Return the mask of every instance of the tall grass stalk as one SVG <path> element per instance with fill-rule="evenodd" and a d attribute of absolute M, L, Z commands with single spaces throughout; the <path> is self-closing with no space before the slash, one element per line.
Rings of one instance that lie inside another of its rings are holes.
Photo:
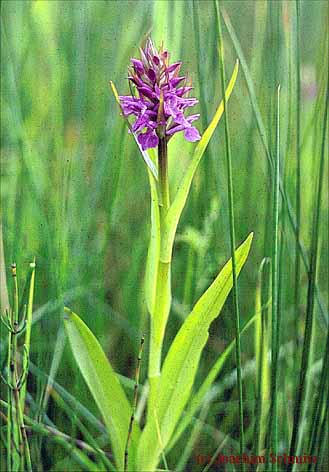
<path fill-rule="evenodd" d="M 20 311 L 19 304 L 19 293 L 18 288 L 16 263 L 12 263 L 12 267 L 13 293 L 12 304 L 8 311 L 6 310 L 5 315 L 1 314 L 1 322 L 5 327 L 8 332 L 8 347 L 7 370 L 7 377 L 5 378 L 1 375 L 2 380 L 8 387 L 7 404 L 7 470 L 15 472 L 25 467 L 28 472 L 32 472 L 30 450 L 25 427 L 23 415 L 24 403 L 22 406 L 21 397 L 21 390 L 26 381 L 28 373 L 28 351 L 26 345 L 24 345 L 24 353 L 22 357 L 22 364 L 19 370 L 19 357 L 17 335 L 27 329 L 31 329 L 31 318 L 28 322 L 29 326 L 26 327 L 27 323 L 26 318 L 26 304 Z M 22 313 L 20 321 L 20 313 Z M 26 285 L 29 285 L 27 280 Z"/>
<path fill-rule="evenodd" d="M 141 364 L 143 350 L 145 338 L 142 335 L 141 339 L 139 351 L 138 356 L 135 376 L 134 393 L 133 403 L 132 407 L 132 411 L 130 419 L 128 432 L 125 450 L 124 463 L 124 471 L 128 470 L 128 463 L 129 449 L 131 441 L 132 430 L 136 412 L 138 396 L 139 381 Z"/>
<path fill-rule="evenodd" d="M 298 332 L 299 309 L 300 289 L 300 259 L 299 247 L 301 218 L 301 145 L 300 141 L 301 125 L 301 97 L 300 84 L 301 80 L 300 71 L 301 67 L 300 60 L 300 0 L 295 0 L 296 14 L 296 92 L 296 198 L 296 218 L 295 247 L 295 291 L 294 295 L 295 315 L 295 332 Z M 296 343 L 298 343 L 298 336 L 296 336 Z M 297 345 L 296 347 L 296 354 L 297 352 Z"/>
<path fill-rule="evenodd" d="M 26 324 L 25 337 L 24 342 L 27 355 L 29 358 L 30 351 L 31 339 L 32 321 L 33 301 L 34 297 L 35 277 L 35 269 L 36 265 L 35 260 L 30 263 L 30 272 L 28 280 L 27 279 L 28 285 L 28 299 L 26 311 Z M 26 390 L 26 381 L 21 388 L 20 397 L 21 407 L 24 412 Z"/>
<path fill-rule="evenodd" d="M 329 332 L 328 330 L 325 352 L 323 359 L 323 362 L 320 380 L 318 389 L 314 398 L 314 404 L 312 417 L 313 421 L 308 447 L 310 455 L 316 455 L 318 445 L 321 441 L 321 436 L 319 435 L 320 429 L 322 411 L 324 406 L 329 404 L 325 402 L 326 383 L 328 383 L 327 372 L 329 361 Z M 309 472 L 315 467 L 311 463 L 308 468 Z"/>
<path fill-rule="evenodd" d="M 278 451 L 278 407 L 277 403 L 278 391 L 278 364 L 279 360 L 278 356 L 280 343 L 279 334 L 279 306 L 278 302 L 279 298 L 278 290 L 279 276 L 279 205 L 280 195 L 279 190 L 280 168 L 280 84 L 277 89 L 277 106 L 276 129 L 276 153 L 275 166 L 273 176 L 273 228 L 272 233 L 273 237 L 272 244 L 272 305 L 271 360 L 271 395 L 270 422 L 269 433 L 271 440 L 270 442 L 272 451 Z M 273 466 L 273 470 L 278 470 L 277 461 Z"/>
<path fill-rule="evenodd" d="M 227 185 L 228 195 L 229 215 L 230 237 L 232 265 L 233 285 L 233 295 L 235 322 L 236 352 L 237 382 L 239 401 L 239 421 L 240 443 L 240 455 L 242 456 L 245 448 L 244 431 L 243 393 L 241 369 L 241 352 L 240 329 L 239 298 L 238 294 L 237 273 L 235 254 L 236 241 L 235 234 L 234 209 L 234 196 L 231 153 L 229 122 L 227 103 L 225 95 L 225 74 L 224 47 L 218 1 L 216 1 L 216 14 L 218 26 L 219 40 L 220 68 L 222 92 L 224 108 L 225 142 L 225 147 L 227 163 Z M 242 470 L 245 471 L 245 466 L 243 463 Z"/>
<path fill-rule="evenodd" d="M 12 403 L 13 405 L 12 398 L 12 392 L 10 387 L 11 379 L 11 375 L 10 375 L 12 342 L 12 334 L 11 330 L 8 330 L 8 341 L 7 364 L 7 468 L 8 472 L 11 472 L 12 468 L 11 466 L 12 458 Z"/>
<path fill-rule="evenodd" d="M 329 410 L 328 406 L 329 402 L 329 388 L 327 388 L 325 402 L 324 400 L 324 405 L 322 413 L 322 421 L 319 436 L 319 441 L 317 449 L 317 456 L 319 459 L 315 466 L 315 472 L 323 471 L 323 463 L 325 460 L 323 453 L 327 445 L 326 438 L 328 441 L 328 430 L 329 414 Z"/>
<path fill-rule="evenodd" d="M 264 447 L 264 442 L 266 435 L 268 411 L 268 400 L 270 388 L 269 383 L 269 368 L 268 363 L 269 341 L 269 326 L 271 302 L 271 286 L 266 287 L 266 281 L 265 274 L 268 266 L 268 280 L 271 276 L 271 258 L 264 258 L 260 265 L 257 284 L 255 309 L 256 313 L 255 332 L 255 349 L 256 371 L 256 399 L 255 416 L 254 439 L 254 449 L 256 454 L 260 454 Z"/>
<path fill-rule="evenodd" d="M 222 6 L 221 11 L 225 24 L 230 36 L 240 62 L 242 70 L 244 74 L 247 86 L 251 104 L 255 118 L 258 130 L 265 153 L 266 157 L 272 170 L 274 167 L 274 162 L 273 157 L 270 151 L 266 130 L 264 123 L 263 117 L 260 110 L 258 102 L 252 77 L 244 54 L 242 48 L 232 24 L 229 16 L 224 8 Z M 296 218 L 290 198 L 286 191 L 280 177 L 280 189 L 283 205 L 284 203 L 286 209 L 289 223 L 296 238 L 297 227 Z M 320 315 L 324 326 L 328 328 L 328 314 L 319 289 L 316 284 L 315 293 Z M 309 270 L 310 264 L 308 256 L 300 237 L 298 239 L 298 249 L 304 266 L 307 272 Z"/>
<path fill-rule="evenodd" d="M 297 391 L 297 395 L 294 413 L 294 421 L 290 447 L 290 455 L 295 455 L 299 437 L 300 426 L 304 411 L 304 401 L 306 392 L 308 388 L 308 376 L 310 360 L 311 342 L 313 330 L 314 318 L 314 311 L 315 289 L 316 280 L 318 265 L 320 215 L 323 187 L 327 132 L 329 91 L 328 87 L 329 78 L 328 78 L 326 94 L 326 101 L 324 109 L 324 114 L 323 118 L 320 161 L 318 177 L 318 182 L 315 194 L 317 198 L 314 211 L 310 261 L 310 266 L 308 274 L 308 288 L 304 338 L 299 383 Z M 293 469 L 293 465 L 289 463 L 288 472 Z"/>

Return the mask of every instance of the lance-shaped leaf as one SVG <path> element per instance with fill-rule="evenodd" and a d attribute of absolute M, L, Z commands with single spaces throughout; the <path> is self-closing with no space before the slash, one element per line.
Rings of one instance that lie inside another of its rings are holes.
<path fill-rule="evenodd" d="M 66 317 L 64 321 L 66 330 L 74 356 L 81 372 L 99 409 L 103 416 L 109 435 L 115 459 L 116 464 L 119 470 L 123 470 L 124 462 L 124 456 L 131 413 L 132 409 L 123 390 L 117 377 L 99 343 L 93 334 L 83 321 L 74 313 L 69 309 L 65 307 Z M 129 452 L 129 470 L 134 470 L 136 444 L 139 436 L 139 429 L 136 423 L 134 423 L 131 446 Z"/>
<path fill-rule="evenodd" d="M 210 370 L 206 378 L 198 390 L 193 396 L 189 402 L 187 410 L 175 431 L 175 432 L 170 442 L 168 449 L 172 448 L 189 425 L 193 417 L 196 415 L 208 393 L 212 385 L 220 374 L 227 360 L 230 356 L 235 346 L 236 339 L 235 337 L 218 358 Z M 240 333 L 241 335 L 255 322 L 255 316 L 253 316 L 242 329 Z"/>
<path fill-rule="evenodd" d="M 224 103 L 222 100 L 211 122 L 197 145 L 193 154 L 192 159 L 180 184 L 172 204 L 168 212 L 163 237 L 161 243 L 161 253 L 160 255 L 161 261 L 166 263 L 171 261 L 173 244 L 177 226 L 183 209 L 185 205 L 194 175 L 209 142 L 224 112 Z M 237 61 L 225 94 L 226 102 L 230 97 L 232 92 L 238 75 L 239 62 Z"/>
<path fill-rule="evenodd" d="M 194 381 L 201 354 L 209 335 L 208 331 L 211 323 L 219 314 L 232 287 L 232 264 L 230 259 L 211 285 L 198 301 L 180 329 L 171 346 L 164 363 L 159 383 L 156 411 L 148 415 L 149 419 L 141 436 L 137 460 L 138 470 L 153 471 L 157 465 L 162 450 L 166 448 L 174 432 L 189 398 Z M 251 233 L 241 246 L 236 251 L 237 275 L 240 272 L 248 256 L 253 235 Z M 157 432 L 155 417 L 157 418 L 160 429 L 160 436 Z"/>

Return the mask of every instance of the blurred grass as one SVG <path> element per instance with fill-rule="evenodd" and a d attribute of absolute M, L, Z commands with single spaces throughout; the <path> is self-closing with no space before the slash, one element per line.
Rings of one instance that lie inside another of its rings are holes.
<path fill-rule="evenodd" d="M 6 268 L 14 259 L 21 275 L 35 255 L 37 261 L 35 307 L 43 316 L 33 327 L 31 341 L 31 360 L 47 375 L 52 367 L 57 381 L 95 414 L 96 410 L 67 350 L 60 351 L 63 303 L 68 304 L 81 315 L 103 345 L 117 371 L 132 378 L 141 329 L 148 330 L 143 288 L 143 281 L 149 231 L 150 200 L 145 166 L 120 116 L 108 85 L 110 79 L 114 81 L 120 93 L 128 93 L 126 70 L 129 58 L 138 54 L 138 46 L 150 31 L 157 44 L 163 40 L 175 60 L 184 60 L 183 70 L 192 78 L 202 115 L 198 127 L 203 131 L 213 114 L 221 94 L 214 5 L 212 1 L 45 1 L 27 2 L 11 0 L 1 2 L 1 214 Z M 260 2 L 237 0 L 220 2 L 231 22 L 243 50 L 271 152 L 275 149 L 275 88 L 281 83 L 282 181 L 295 215 L 296 169 L 296 133 L 300 132 L 301 192 L 300 236 L 307 254 L 310 250 L 323 127 L 324 101 L 328 63 L 328 5 L 326 1 L 300 1 L 301 122 L 299 132 L 296 127 L 296 36 L 295 3 L 290 1 Z M 175 247 L 173 274 L 173 308 L 168 327 L 167 346 L 189 308 L 208 285 L 230 253 L 224 146 L 224 128 L 222 124 L 215 135 L 193 183 L 193 189 L 178 230 L 179 237 Z M 251 257 L 239 282 L 241 320 L 246 321 L 255 310 L 254 303 L 258 269 L 263 258 L 271 256 L 271 172 L 261 140 L 244 76 L 241 72 L 230 105 L 231 140 L 235 194 L 236 239 L 239 243 L 247 233 L 254 230 L 255 236 Z M 285 451 L 289 446 L 306 311 L 308 275 L 301 264 L 298 307 L 294 300 L 295 281 L 294 236 L 284 205 L 282 215 L 280 260 L 282 281 L 279 295 L 282 339 L 279 354 L 278 404 L 279 420 L 279 447 Z M 213 455 L 222 433 L 238 439 L 237 393 L 235 385 L 222 389 L 221 404 L 213 403 L 194 452 Z M 234 335 L 233 302 L 229 299 L 221 319 L 213 323 L 209 344 L 203 359 L 200 380 L 205 377 L 210 362 L 214 361 Z M 317 285 L 328 320 L 328 192 L 323 192 L 320 211 Z M 191 146 L 178 137 L 169 144 L 171 185 L 176 188 L 188 159 Z M 246 446 L 252 451 L 252 428 L 256 390 L 255 367 L 250 373 L 244 368 Z M 59 429 L 75 437 L 80 433 L 74 422 L 50 396 L 46 412 Z M 313 365 L 323 356 L 325 345 L 324 326 L 316 299 L 314 304 Z M 44 405 L 45 378 L 32 374 L 28 386 L 36 405 Z M 50 470 L 62 456 L 61 449 L 47 440 L 48 451 L 40 449 L 44 470 Z M 224 28 L 227 76 L 231 73 L 237 55 L 230 36 Z M 242 363 L 253 362 L 254 344 L 252 339 L 242 337 Z M 319 368 L 312 378 L 311 400 L 321 378 Z M 190 470 L 197 469 L 193 454 L 188 465 Z M 294 356 L 289 356 L 290 342 L 297 347 Z M 326 153 L 323 172 L 328 176 L 328 158 Z M 233 358 L 224 371 L 229 375 L 233 365 Z M 37 416 L 37 408 L 31 406 L 31 416 Z M 323 425 L 323 413 L 319 412 L 319 424 Z"/>

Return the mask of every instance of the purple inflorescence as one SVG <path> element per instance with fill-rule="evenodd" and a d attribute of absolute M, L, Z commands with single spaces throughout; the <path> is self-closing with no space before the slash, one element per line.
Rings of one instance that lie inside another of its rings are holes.
<path fill-rule="evenodd" d="M 198 103 L 198 99 L 187 97 L 192 87 L 187 85 L 185 76 L 178 76 L 182 62 L 177 62 L 169 65 L 169 53 L 162 48 L 158 51 L 153 44 L 152 40 L 149 38 L 144 49 L 140 49 L 141 59 L 132 59 L 128 77 L 138 92 L 138 96 L 119 96 L 124 116 L 134 115 L 136 119 L 132 127 L 133 132 L 137 134 L 139 142 L 143 150 L 156 147 L 159 142 L 159 138 L 169 138 L 177 132 L 184 131 L 184 137 L 189 141 L 193 142 L 200 139 L 199 131 L 191 124 L 199 118 L 199 114 L 184 116 L 186 110 Z"/>

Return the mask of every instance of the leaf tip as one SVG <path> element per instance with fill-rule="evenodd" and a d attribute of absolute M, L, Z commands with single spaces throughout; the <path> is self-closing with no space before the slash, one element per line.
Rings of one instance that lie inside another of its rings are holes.
<path fill-rule="evenodd" d="M 246 240 L 246 243 L 247 241 L 250 247 L 252 242 L 253 241 L 254 233 L 255 232 L 251 231 L 248 236 Z"/>
<path fill-rule="evenodd" d="M 69 320 L 70 318 L 73 314 L 72 310 L 70 308 L 66 307 L 64 307 L 64 320 Z"/>

